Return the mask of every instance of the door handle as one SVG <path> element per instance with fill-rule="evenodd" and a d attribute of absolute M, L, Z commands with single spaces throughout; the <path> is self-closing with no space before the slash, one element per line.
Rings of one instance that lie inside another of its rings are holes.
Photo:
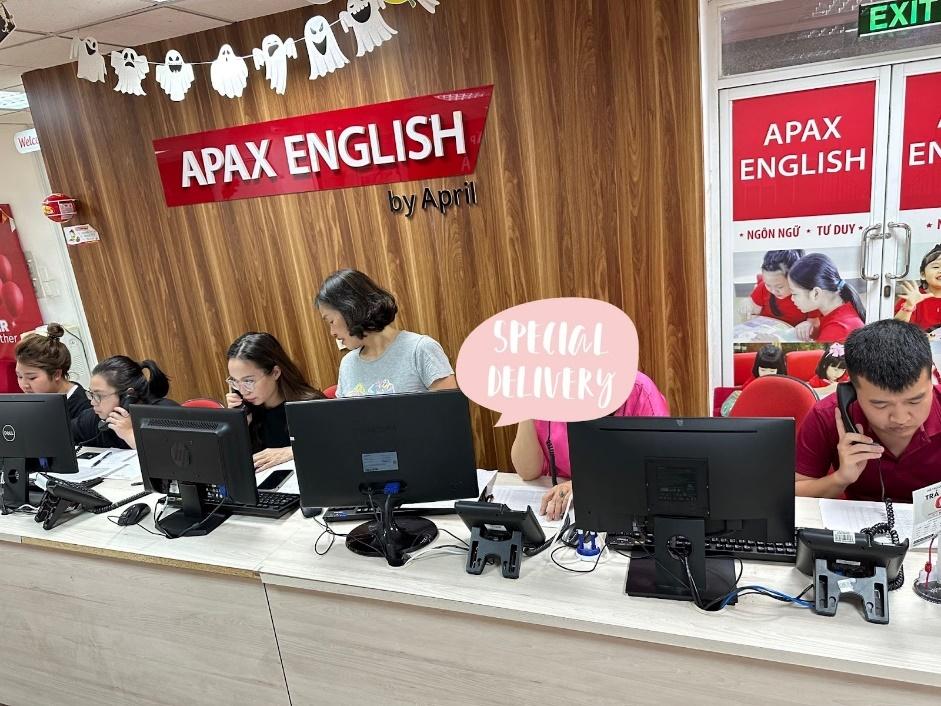
<path fill-rule="evenodd" d="M 891 232 L 898 228 L 902 229 L 904 234 L 904 254 L 903 258 L 904 264 L 904 268 L 902 272 L 890 273 L 885 273 L 884 276 L 887 281 L 892 281 L 902 279 L 908 276 L 910 268 L 912 237 L 912 229 L 907 223 L 888 223 L 887 226 Z"/>
<path fill-rule="evenodd" d="M 868 262 L 869 243 L 873 240 L 885 238 L 881 231 L 882 223 L 877 223 L 865 228 L 862 235 L 861 250 L 861 279 L 872 282 L 880 280 L 880 275 L 868 275 L 866 271 Z M 873 236 L 873 232 L 878 233 Z"/>

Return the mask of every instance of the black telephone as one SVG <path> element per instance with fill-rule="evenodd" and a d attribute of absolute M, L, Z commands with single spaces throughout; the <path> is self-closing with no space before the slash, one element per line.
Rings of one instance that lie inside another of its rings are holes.
<path fill-rule="evenodd" d="M 242 400 L 242 404 L 237 407 L 233 408 L 240 410 L 244 412 L 248 412 L 247 406 L 241 393 L 237 388 L 230 388 L 230 392 L 235 395 L 241 400 Z"/>
<path fill-rule="evenodd" d="M 35 522 L 42 522 L 44 530 L 51 530 L 70 511 L 77 508 L 96 514 L 108 512 L 148 495 L 151 491 L 144 491 L 114 503 L 90 488 L 91 483 L 76 483 L 48 477 L 46 489 L 34 518 Z"/>
<path fill-rule="evenodd" d="M 885 495 L 881 464 L 879 468 L 880 482 L 882 486 L 882 498 L 885 505 L 887 522 L 877 524 L 869 528 L 862 529 L 861 533 L 869 536 L 870 540 L 877 535 L 889 535 L 893 543 L 897 545 L 901 544 L 898 533 L 895 527 L 895 519 L 893 501 Z M 857 400 L 857 394 L 854 386 L 850 383 L 839 383 L 836 390 L 837 400 L 846 433 L 858 433 L 849 411 L 849 405 Z M 904 573 L 900 564 L 898 574 L 889 585 L 889 590 L 894 590 L 900 587 L 904 582 Z"/>
<path fill-rule="evenodd" d="M 127 411 L 129 404 L 136 403 L 138 400 L 138 394 L 132 389 L 130 389 L 120 396 L 118 406 Z M 98 428 L 99 434 L 109 430 L 109 424 L 107 420 L 100 420 L 98 423 Z"/>

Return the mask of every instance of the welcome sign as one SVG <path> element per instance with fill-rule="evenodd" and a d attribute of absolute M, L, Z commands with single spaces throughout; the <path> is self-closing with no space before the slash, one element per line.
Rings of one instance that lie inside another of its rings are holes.
<path fill-rule="evenodd" d="M 471 174 L 475 169 L 493 89 L 492 85 L 450 92 L 155 140 L 153 145 L 168 207 L 173 206 L 428 179 Z"/>

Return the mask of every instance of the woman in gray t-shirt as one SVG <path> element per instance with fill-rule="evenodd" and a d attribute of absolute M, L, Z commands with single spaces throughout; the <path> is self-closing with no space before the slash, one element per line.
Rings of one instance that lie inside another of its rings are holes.
<path fill-rule="evenodd" d="M 398 310 L 394 297 L 371 280 L 367 275 L 352 269 L 336 271 L 324 281 L 316 298 L 316 305 L 338 344 L 351 350 L 341 361 L 336 395 L 340 398 L 384 394 L 424 392 L 432 390 L 457 388 L 454 372 L 440 344 L 431 337 L 398 329 L 392 325 Z"/>

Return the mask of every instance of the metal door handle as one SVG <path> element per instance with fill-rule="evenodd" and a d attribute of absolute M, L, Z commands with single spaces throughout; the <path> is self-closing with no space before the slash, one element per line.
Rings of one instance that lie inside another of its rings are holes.
<path fill-rule="evenodd" d="M 866 272 L 868 260 L 869 244 L 872 240 L 884 238 L 881 232 L 882 224 L 878 223 L 865 228 L 862 235 L 861 250 L 861 279 L 872 282 L 880 280 L 880 275 L 868 275 Z M 874 231 L 878 234 L 874 236 L 872 234 Z"/>
<path fill-rule="evenodd" d="M 912 237 L 912 229 L 907 223 L 888 223 L 887 226 L 891 232 L 898 228 L 902 229 L 904 233 L 904 269 L 901 273 L 897 272 L 894 274 L 888 272 L 883 275 L 887 281 L 903 279 L 908 275 L 910 268 Z"/>

